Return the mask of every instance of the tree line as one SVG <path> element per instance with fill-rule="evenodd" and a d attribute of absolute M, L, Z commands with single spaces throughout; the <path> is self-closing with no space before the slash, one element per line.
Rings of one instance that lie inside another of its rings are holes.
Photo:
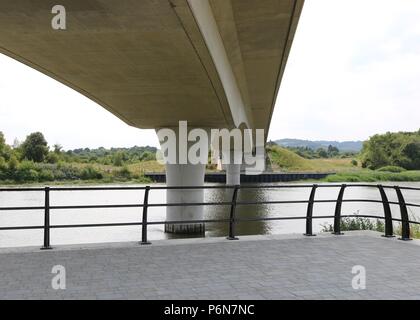
<path fill-rule="evenodd" d="M 96 180 L 106 178 L 110 180 L 139 179 L 141 177 L 132 173 L 128 170 L 127 165 L 138 162 L 144 161 L 155 160 L 156 148 L 152 147 L 113 148 L 109 149 L 103 148 L 91 149 L 87 148 L 64 151 L 62 147 L 57 143 L 50 148 L 44 136 L 41 132 L 30 133 L 22 143 L 15 143 L 13 147 L 6 144 L 4 135 L 0 130 L 0 182 L 37 182 L 61 180 Z M 104 170 L 98 167 L 97 165 L 121 167 L 119 170 Z"/>
<path fill-rule="evenodd" d="M 305 146 L 306 147 L 301 146 L 297 147 L 287 146 L 283 146 L 283 148 L 290 150 L 302 157 L 306 159 L 317 159 L 340 158 L 348 158 L 356 156 L 358 154 L 357 152 L 347 151 L 343 152 L 333 145 L 329 145 L 328 147 L 324 148 L 322 147 L 315 149 Z M 270 141 L 266 144 L 269 146 L 274 145 L 278 145 L 276 142 Z"/>
<path fill-rule="evenodd" d="M 363 148 L 361 152 L 361 159 L 362 167 L 372 169 L 379 169 L 388 166 L 397 166 L 409 170 L 420 170 L 420 129 L 415 132 L 398 132 L 394 133 L 388 132 L 384 134 L 377 134 L 373 136 L 363 144 Z"/>

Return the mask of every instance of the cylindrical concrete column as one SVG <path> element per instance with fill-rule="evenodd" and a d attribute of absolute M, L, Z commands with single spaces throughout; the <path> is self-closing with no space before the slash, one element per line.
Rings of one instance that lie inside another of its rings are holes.
<path fill-rule="evenodd" d="M 240 183 L 241 164 L 226 164 L 226 184 L 229 185 L 239 185 Z"/>
<path fill-rule="evenodd" d="M 222 150 L 222 163 L 224 163 L 224 167 L 226 174 L 226 184 L 229 185 L 239 185 L 240 183 L 240 177 L 242 165 L 241 163 L 235 163 L 235 159 L 240 159 L 240 162 L 242 162 L 243 155 L 241 150 Z"/>
<path fill-rule="evenodd" d="M 205 168 L 207 163 L 209 147 L 208 136 L 209 138 L 208 129 L 198 129 L 186 127 L 186 123 L 180 123 L 180 127 L 167 129 L 165 134 L 158 130 L 158 135 L 161 142 L 164 154 L 166 173 L 166 183 L 168 187 L 183 187 L 204 186 Z M 205 224 L 200 222 L 195 223 L 194 220 L 202 220 L 204 216 L 204 206 L 168 206 L 166 209 L 166 221 L 191 221 L 186 223 L 165 223 L 165 232 L 172 233 L 197 234 L 204 234 L 205 230 Z M 200 203 L 204 202 L 204 189 L 181 189 L 167 189 L 166 193 L 168 204 L 175 203 Z M 168 137 L 168 141 L 164 142 L 164 137 Z M 172 152 L 172 156 L 168 155 Z"/>
<path fill-rule="evenodd" d="M 175 186 L 204 186 L 205 164 L 166 164 L 166 183 L 168 187 Z M 204 216 L 203 206 L 168 206 L 166 210 L 166 221 L 175 221 L 202 220 Z M 204 202 L 204 189 L 193 189 L 179 190 L 167 189 L 167 203 L 187 203 Z M 184 224 L 165 224 L 165 232 L 174 233 L 190 233 L 204 234 L 205 230 L 204 223 L 188 223 Z"/>

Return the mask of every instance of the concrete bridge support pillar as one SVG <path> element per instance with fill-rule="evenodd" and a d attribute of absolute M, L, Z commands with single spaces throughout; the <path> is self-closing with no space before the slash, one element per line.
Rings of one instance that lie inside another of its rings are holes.
<path fill-rule="evenodd" d="M 235 163 L 235 160 L 241 159 L 241 161 L 243 160 L 243 156 L 242 151 L 236 150 L 225 150 L 227 151 L 222 151 L 222 159 L 224 159 L 226 175 L 226 184 L 229 185 L 239 185 L 240 183 L 240 177 L 242 164 L 241 163 Z"/>
<path fill-rule="evenodd" d="M 208 158 L 209 144 L 208 140 L 209 134 L 209 129 L 188 128 L 185 125 L 180 123 L 180 127 L 160 130 L 157 130 L 158 136 L 161 143 L 166 170 L 166 183 L 168 187 L 187 187 L 204 186 L 205 169 Z M 204 206 L 168 206 L 166 209 L 166 221 L 188 221 L 203 220 L 204 216 Z M 204 202 L 204 189 L 177 189 L 167 189 L 166 194 L 168 204 L 175 203 L 200 203 Z M 188 223 L 165 223 L 165 232 L 171 233 L 192 234 L 205 234 L 205 227 L 204 223 L 186 222 Z"/>
<path fill-rule="evenodd" d="M 227 165 L 226 166 L 226 184 L 229 185 L 239 185 L 240 183 L 241 164 L 229 164 Z"/>
<path fill-rule="evenodd" d="M 175 186 L 204 186 L 205 165 L 201 164 L 166 164 L 166 183 L 168 187 Z M 166 210 L 166 221 L 177 221 L 202 220 L 204 216 L 203 206 L 169 206 Z M 204 189 L 187 189 L 181 190 L 167 189 L 167 203 L 185 203 L 204 202 Z M 187 223 L 183 224 L 165 224 L 165 232 L 172 233 L 204 234 L 205 230 L 205 227 L 204 223 Z"/>

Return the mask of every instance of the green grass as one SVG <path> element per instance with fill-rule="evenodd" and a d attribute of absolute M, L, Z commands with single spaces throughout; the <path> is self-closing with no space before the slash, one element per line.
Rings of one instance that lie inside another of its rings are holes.
<path fill-rule="evenodd" d="M 354 217 L 347 217 L 341 219 L 340 227 L 341 231 L 367 230 L 377 231 L 383 233 L 385 229 L 384 221 L 381 219 L 375 219 L 360 217 L 356 216 Z M 420 225 L 411 223 L 410 226 L 410 238 L 420 239 Z M 333 232 L 333 224 L 323 224 L 322 227 L 321 232 Z M 401 236 L 402 230 L 401 223 L 399 223 L 394 225 L 394 231 L 396 236 Z M 415 217 L 414 215 L 410 215 L 409 220 L 413 221 L 420 222 L 420 219 Z"/>
<path fill-rule="evenodd" d="M 420 171 L 406 171 L 397 173 L 376 171 L 372 170 L 365 169 L 357 172 L 339 172 L 335 175 L 331 175 L 323 179 L 324 182 L 366 182 L 389 181 L 393 181 L 398 182 L 409 181 L 413 182 L 420 181 Z"/>
<path fill-rule="evenodd" d="M 356 172 L 362 170 L 362 168 L 352 165 L 352 158 L 344 158 L 336 159 L 338 158 L 322 159 L 305 159 L 292 151 L 278 146 L 270 146 L 267 152 L 272 164 L 273 171 L 292 172 L 339 172 L 343 171 L 352 172 Z"/>
<path fill-rule="evenodd" d="M 409 181 L 413 182 L 420 181 L 420 171 L 406 171 L 402 168 L 389 166 L 376 170 L 371 170 L 352 165 L 352 158 L 306 159 L 287 149 L 277 146 L 272 146 L 268 148 L 268 155 L 271 161 L 273 170 L 284 172 L 319 172 L 326 173 L 331 172 L 336 173 L 325 178 L 321 181 L 328 182 L 366 182 L 389 181 L 397 181 L 395 182 Z"/>

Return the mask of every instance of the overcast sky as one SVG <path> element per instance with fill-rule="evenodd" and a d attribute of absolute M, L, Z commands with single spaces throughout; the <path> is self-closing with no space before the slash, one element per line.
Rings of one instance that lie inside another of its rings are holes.
<path fill-rule="evenodd" d="M 420 128 L 420 0 L 306 0 L 275 108 L 269 135 L 269 139 L 288 138 L 343 140 L 367 139 L 372 134 L 398 130 L 412 131 Z M 11 59 L 0 54 L 0 131 L 4 131 L 8 144 L 16 138 L 22 141 L 29 132 L 42 131 L 50 144 L 59 143 L 66 149 L 81 147 L 152 145 L 157 146 L 158 142 L 154 130 L 141 130 L 130 127 L 98 105 L 69 88 Z"/>

